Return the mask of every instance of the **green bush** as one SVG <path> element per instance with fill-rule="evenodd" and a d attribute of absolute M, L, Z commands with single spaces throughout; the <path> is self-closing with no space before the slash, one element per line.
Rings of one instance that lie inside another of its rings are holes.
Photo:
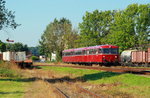
<path fill-rule="evenodd" d="M 40 59 L 36 56 L 32 56 L 31 59 L 34 61 L 36 61 Z"/>

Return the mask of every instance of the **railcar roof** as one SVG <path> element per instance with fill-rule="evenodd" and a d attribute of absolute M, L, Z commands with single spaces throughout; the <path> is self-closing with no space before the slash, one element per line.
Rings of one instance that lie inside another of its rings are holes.
<path fill-rule="evenodd" d="M 86 50 L 86 46 L 85 48 L 78 48 L 65 50 L 62 52 L 69 52 L 77 50 Z"/>
<path fill-rule="evenodd" d="M 118 48 L 118 46 L 110 45 L 96 45 L 98 46 L 93 46 L 81 48 L 69 49 L 62 51 L 65 52 L 69 52 L 77 50 L 83 50 L 90 49 L 103 48 L 107 48 L 111 47 L 114 48 Z"/>

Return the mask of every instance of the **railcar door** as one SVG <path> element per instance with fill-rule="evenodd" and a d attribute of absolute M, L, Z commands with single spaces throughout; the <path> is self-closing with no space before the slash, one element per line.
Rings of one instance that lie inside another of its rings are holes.
<path fill-rule="evenodd" d="M 91 63 L 96 63 L 98 58 L 97 57 L 97 49 L 89 49 L 88 52 L 89 50 L 88 57 L 88 61 Z"/>
<path fill-rule="evenodd" d="M 98 50 L 98 54 L 97 55 L 98 61 L 96 62 L 101 63 L 102 63 L 102 49 L 100 47 Z"/>
<path fill-rule="evenodd" d="M 85 63 L 87 62 L 87 51 L 85 50 L 83 50 L 82 62 Z"/>
<path fill-rule="evenodd" d="M 98 63 L 99 59 L 98 53 L 98 49 L 94 49 L 93 52 L 93 61 L 94 63 Z"/>

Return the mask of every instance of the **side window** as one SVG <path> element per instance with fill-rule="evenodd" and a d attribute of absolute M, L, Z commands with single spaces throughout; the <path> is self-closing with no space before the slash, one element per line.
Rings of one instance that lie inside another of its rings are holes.
<path fill-rule="evenodd" d="M 80 49 L 79 51 L 75 51 L 75 55 L 82 55 L 82 51 Z"/>
<path fill-rule="evenodd" d="M 92 49 L 88 50 L 89 52 L 89 54 L 92 54 Z"/>
<path fill-rule="evenodd" d="M 83 54 L 86 55 L 86 50 L 83 50 Z"/>
<path fill-rule="evenodd" d="M 73 50 L 70 55 L 74 55 L 74 54 Z"/>
<path fill-rule="evenodd" d="M 96 54 L 97 50 L 98 49 L 93 49 L 93 54 Z"/>
<path fill-rule="evenodd" d="M 102 49 L 100 48 L 101 49 L 97 49 L 99 50 L 98 53 L 102 53 Z"/>
<path fill-rule="evenodd" d="M 87 50 L 87 56 L 89 54 L 89 50 Z"/>
<path fill-rule="evenodd" d="M 89 49 L 88 52 L 89 50 L 89 54 L 96 54 L 97 53 L 97 49 Z"/>
<path fill-rule="evenodd" d="M 73 52 L 65 52 L 64 51 L 63 56 L 69 56 L 73 55 Z"/>

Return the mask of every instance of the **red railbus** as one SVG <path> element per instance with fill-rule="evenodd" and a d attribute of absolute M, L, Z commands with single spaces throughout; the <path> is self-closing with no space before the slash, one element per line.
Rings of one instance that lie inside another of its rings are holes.
<path fill-rule="evenodd" d="M 119 63 L 120 59 L 119 57 L 119 53 L 118 51 L 119 47 L 118 46 L 108 45 L 97 45 L 99 46 L 94 46 L 82 48 L 71 49 L 65 50 L 61 53 L 63 53 L 62 56 L 62 61 L 66 63 L 81 64 L 107 64 L 111 63 L 112 64 Z"/>

